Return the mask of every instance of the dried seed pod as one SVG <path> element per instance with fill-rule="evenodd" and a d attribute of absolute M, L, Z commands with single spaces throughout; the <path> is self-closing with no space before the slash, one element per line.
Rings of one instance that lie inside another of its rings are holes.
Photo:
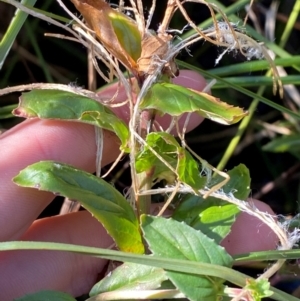
<path fill-rule="evenodd" d="M 158 65 L 163 63 L 164 67 L 162 73 L 172 77 L 178 75 L 178 68 L 173 59 L 170 61 L 164 61 L 164 59 L 168 53 L 170 48 L 170 42 L 173 37 L 168 34 L 152 34 L 151 32 L 147 32 L 144 36 L 142 40 L 142 50 L 140 58 L 137 61 L 138 67 L 138 71 L 140 75 L 145 75 L 145 74 L 149 75 L 153 74 Z"/>
<path fill-rule="evenodd" d="M 167 61 L 165 60 L 170 50 L 172 36 L 166 33 L 156 33 L 148 31 L 141 37 L 142 34 L 135 22 L 124 14 L 111 8 L 109 4 L 102 0 L 71 0 L 78 10 L 83 16 L 88 25 L 95 33 L 98 39 L 114 57 L 118 59 L 133 75 L 140 79 L 148 75 L 152 75 L 159 66 L 163 65 L 161 73 L 170 77 L 177 76 L 179 72 L 176 64 L 173 58 Z"/>

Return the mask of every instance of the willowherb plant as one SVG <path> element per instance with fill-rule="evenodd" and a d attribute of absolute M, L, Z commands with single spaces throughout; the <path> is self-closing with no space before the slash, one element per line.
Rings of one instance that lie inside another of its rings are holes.
<path fill-rule="evenodd" d="M 156 6 L 155 0 L 150 8 L 148 19 L 145 19 L 142 0 L 130 0 L 127 7 L 122 0 L 115 8 L 105 1 L 89 0 L 71 0 L 83 17 L 83 21 L 69 11 L 61 0 L 56 0 L 72 18 L 72 26 L 68 26 L 30 10 L 17 2 L 8 0 L 14 5 L 33 15 L 66 29 L 72 37 L 62 37 L 82 44 L 90 50 L 95 68 L 100 75 L 109 83 L 116 79 L 125 91 L 128 99 L 122 104 L 115 103 L 115 97 L 108 99 L 99 99 L 97 93 L 69 86 L 43 84 L 3 89 L 0 95 L 14 91 L 38 89 L 45 91 L 33 91 L 23 96 L 19 107 L 14 114 L 25 117 L 54 118 L 84 122 L 115 132 L 120 139 L 120 158 L 125 154 L 129 154 L 132 182 L 129 199 L 135 210 L 129 207 L 127 201 L 111 187 L 102 180 L 61 164 L 46 162 L 31 166 L 20 173 L 14 180 L 20 185 L 33 187 L 37 184 L 28 180 L 30 172 L 51 173 L 50 178 L 56 183 L 55 190 L 38 178 L 40 189 L 55 191 L 72 199 L 77 198 L 106 228 L 120 250 L 135 253 L 145 253 L 144 239 L 154 255 L 169 255 L 158 251 L 159 245 L 149 225 L 157 226 L 162 232 L 164 227 L 171 232 L 163 233 L 171 240 L 172 229 L 178 227 L 178 231 L 187 231 L 187 237 L 202 240 L 195 248 L 208 246 L 217 253 L 215 258 L 204 259 L 199 254 L 193 260 L 228 267 L 232 264 L 230 256 L 216 244 L 231 230 L 226 230 L 214 243 L 205 235 L 187 226 L 187 213 L 183 219 L 184 224 L 162 218 L 145 215 L 150 213 L 151 195 L 156 194 L 168 195 L 166 202 L 158 216 L 162 215 L 167 206 L 179 195 L 189 196 L 182 203 L 188 204 L 190 196 L 199 198 L 199 203 L 208 197 L 203 206 L 208 206 L 211 200 L 221 207 L 228 202 L 266 223 L 278 236 L 283 249 L 291 249 L 287 231 L 271 216 L 260 211 L 249 202 L 243 201 L 248 197 L 250 180 L 248 173 L 242 166 L 227 173 L 217 170 L 191 150 L 185 142 L 185 133 L 190 114 L 196 114 L 228 126 L 239 121 L 248 113 L 241 109 L 227 104 L 204 92 L 199 92 L 173 84 L 172 79 L 180 74 L 175 59 L 180 51 L 199 41 L 206 41 L 225 49 L 216 60 L 216 65 L 226 52 L 240 52 L 247 60 L 265 58 L 269 62 L 273 72 L 275 93 L 277 89 L 282 96 L 282 85 L 276 67 L 264 46 L 251 38 L 236 24 L 230 22 L 226 16 L 215 4 L 202 0 L 167 0 L 165 14 L 156 33 L 149 29 Z M 148 285 L 150 292 L 147 298 L 186 297 L 192 300 L 199 300 L 201 290 L 210 285 L 213 297 L 205 300 L 218 300 L 221 294 L 227 294 L 235 300 L 251 300 L 262 284 L 280 268 L 285 260 L 280 260 L 255 281 L 249 281 L 241 291 L 226 290 L 222 286 L 223 282 L 212 276 L 213 281 L 198 275 L 199 287 L 195 289 L 194 275 L 189 275 L 191 283 L 185 289 L 185 283 L 181 280 L 187 275 L 155 268 L 160 278 L 159 284 L 152 284 L 154 275 Z M 60 176 L 75 175 L 86 181 L 94 182 L 105 190 L 107 201 L 119 206 L 122 210 L 111 207 L 118 212 L 107 217 L 108 212 L 99 212 L 94 202 L 104 202 L 95 191 L 95 199 L 87 200 L 85 196 L 73 196 L 72 186 L 64 190 L 55 182 Z M 189 2 L 207 6 L 211 14 L 213 25 L 204 29 L 199 28 L 190 18 L 183 5 Z M 176 44 L 169 28 L 172 17 L 176 11 L 180 11 L 193 33 Z M 101 295 L 106 301 L 110 298 L 127 299 L 141 297 L 136 292 L 131 294 L 114 292 L 106 296 L 103 289 L 109 281 L 108 276 L 93 288 L 91 295 Z M 63 113 L 58 116 L 47 107 L 47 114 L 43 115 L 42 110 L 46 104 L 38 104 L 34 103 L 38 96 L 46 102 L 50 100 L 56 106 L 69 106 L 77 112 L 75 117 Z M 129 126 L 117 118 L 109 108 L 122 105 L 129 106 L 130 115 Z M 167 130 L 164 130 L 154 117 L 165 114 L 171 115 L 172 120 Z M 102 137 L 100 129 L 96 136 L 98 148 L 96 168 L 100 175 Z M 172 283 L 173 295 L 155 291 L 168 278 Z M 184 128 L 179 128 L 178 121 L 182 113 L 188 113 Z M 174 127 L 181 142 L 179 143 L 170 132 Z M 108 70 L 102 71 L 98 65 L 98 59 L 106 66 Z M 184 206 L 175 209 L 174 218 L 179 216 Z M 161 189 L 152 187 L 161 180 L 165 184 Z M 244 177 L 240 188 L 233 180 Z M 37 113 L 33 116 L 29 108 L 34 105 Z M 124 264 L 123 269 L 135 268 L 129 264 Z M 221 15 L 223 21 L 217 21 L 216 12 Z M 259 298 L 269 294 L 267 288 Z M 117 273 L 112 278 L 121 281 Z M 68 103 L 66 98 L 75 99 Z M 108 290 L 113 290 L 110 282 Z M 88 300 L 98 300 L 96 296 Z M 125 227 L 127 234 L 122 235 Z M 75 101 L 77 105 L 75 110 L 73 106 Z M 212 177 L 212 171 L 218 175 Z M 162 249 L 168 249 L 163 243 Z M 198 170 L 201 163 L 202 171 Z"/>

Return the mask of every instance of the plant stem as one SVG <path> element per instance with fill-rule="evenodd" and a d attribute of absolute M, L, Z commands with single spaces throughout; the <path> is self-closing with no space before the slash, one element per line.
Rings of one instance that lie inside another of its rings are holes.
<path fill-rule="evenodd" d="M 144 190 L 150 190 L 152 186 L 152 175 L 154 170 L 152 167 L 150 170 L 140 173 L 136 173 L 135 168 L 130 171 L 135 174 L 131 176 L 134 181 L 133 190 L 135 194 L 135 201 L 137 209 L 137 214 L 139 218 L 143 214 L 149 214 L 151 209 L 151 195 L 139 195 L 139 191 Z M 140 115 L 139 127 L 140 137 L 145 140 L 152 126 L 151 126 L 153 119 L 154 114 L 152 110 L 146 110 L 148 111 L 143 111 Z M 135 142 L 135 152 L 133 160 L 135 160 L 136 153 L 143 147 L 136 139 Z"/>

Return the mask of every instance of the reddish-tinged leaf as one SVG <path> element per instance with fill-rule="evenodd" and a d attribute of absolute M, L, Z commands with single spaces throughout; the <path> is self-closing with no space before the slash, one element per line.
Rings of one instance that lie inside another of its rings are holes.
<path fill-rule="evenodd" d="M 141 36 L 136 25 L 133 20 L 132 20 L 125 15 L 111 8 L 109 4 L 100 0 L 71 0 L 71 1 L 82 15 L 91 28 L 91 29 L 95 31 L 97 37 L 109 51 L 113 55 L 125 66 L 133 72 L 136 70 L 137 66 L 136 61 L 140 55 L 141 51 Z"/>
<path fill-rule="evenodd" d="M 127 127 L 123 121 L 121 120 L 107 107 L 93 99 L 87 97 L 64 91 L 54 90 L 34 90 L 22 94 L 19 105 L 13 112 L 14 115 L 27 118 L 56 119 L 81 122 L 91 124 L 114 132 L 120 139 L 122 143 L 121 149 L 128 152 L 127 143 L 129 132 Z"/>

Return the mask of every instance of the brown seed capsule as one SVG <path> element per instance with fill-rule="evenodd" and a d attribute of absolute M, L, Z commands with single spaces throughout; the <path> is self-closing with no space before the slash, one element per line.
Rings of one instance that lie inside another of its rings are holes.
<path fill-rule="evenodd" d="M 170 41 L 172 40 L 172 36 L 168 34 L 160 34 L 156 35 L 149 32 L 147 32 L 142 39 L 142 50 L 140 58 L 137 61 L 138 67 L 138 71 L 141 76 L 146 74 L 150 75 L 153 74 L 158 65 L 159 64 L 164 63 L 164 67 L 162 73 L 173 77 L 178 75 L 178 68 L 173 59 L 170 61 L 164 61 L 164 58 L 168 52 L 170 48 Z"/>

